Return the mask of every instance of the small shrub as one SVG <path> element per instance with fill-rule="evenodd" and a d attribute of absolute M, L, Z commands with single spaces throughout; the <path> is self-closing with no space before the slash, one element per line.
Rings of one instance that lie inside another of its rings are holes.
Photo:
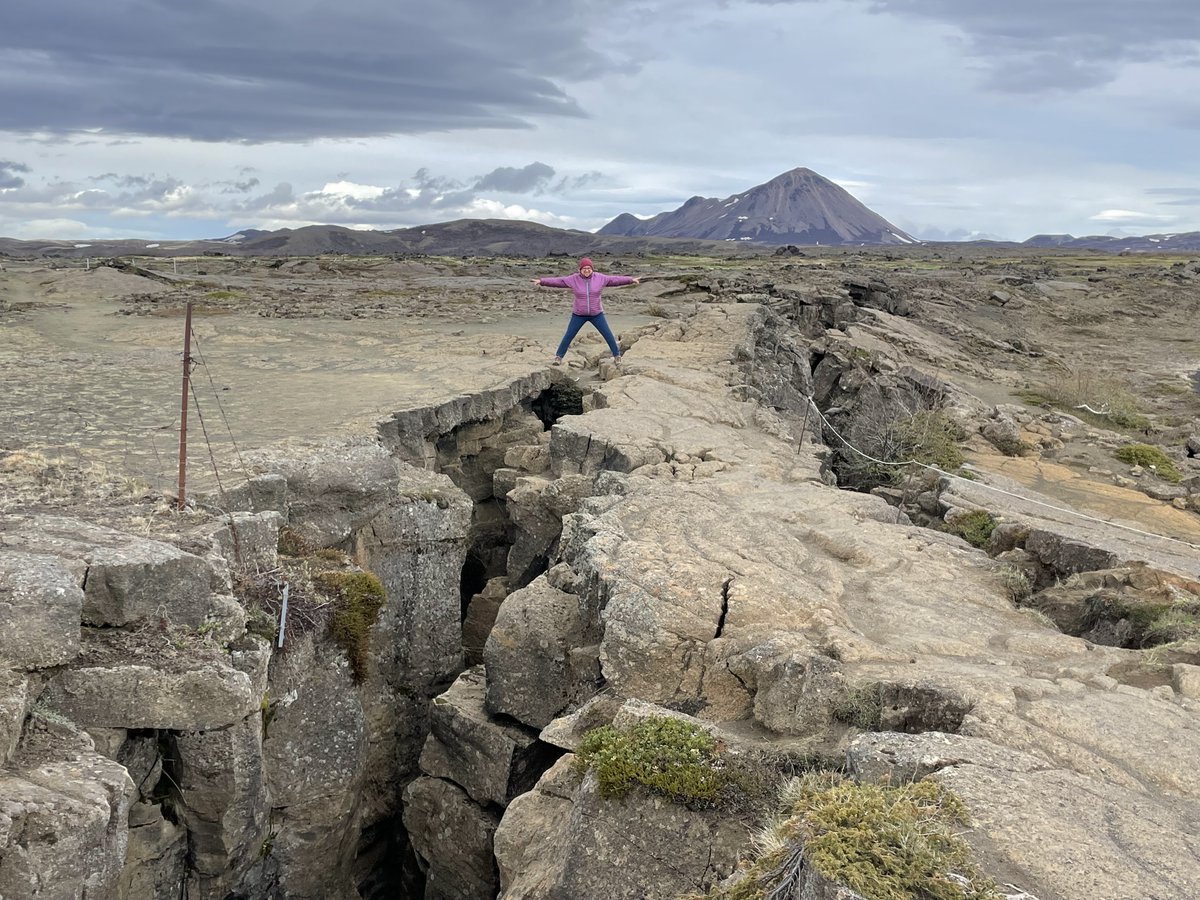
<path fill-rule="evenodd" d="M 1027 606 L 1020 609 L 1021 614 L 1039 625 L 1055 630 L 1061 630 L 1058 624 L 1046 613 L 1042 610 L 1031 606 Z"/>
<path fill-rule="evenodd" d="M 960 468 L 964 460 L 960 443 L 966 436 L 959 427 L 939 406 L 936 398 L 920 396 L 913 398 L 886 397 L 880 392 L 863 397 L 844 424 L 843 435 L 861 454 L 843 444 L 835 451 L 835 467 L 840 483 L 855 490 L 868 491 L 877 486 L 899 484 L 906 473 L 902 463 L 912 461 L 952 472 Z M 833 438 L 831 442 L 835 447 L 842 443 Z"/>
<path fill-rule="evenodd" d="M 1197 616 L 1198 609 L 1193 605 L 1177 605 L 1163 611 L 1146 624 L 1142 638 L 1142 646 L 1146 647 L 1183 641 L 1200 635 L 1200 620 Z"/>
<path fill-rule="evenodd" d="M 589 769 L 595 769 L 601 795 L 610 798 L 623 797 L 637 785 L 692 807 L 710 807 L 715 805 L 730 780 L 713 737 L 701 728 L 678 719 L 666 717 L 652 717 L 639 722 L 627 730 L 619 730 L 611 726 L 603 726 L 588 733 L 577 750 L 576 767 L 581 775 Z"/>
<path fill-rule="evenodd" d="M 984 510 L 973 510 L 968 513 L 955 519 L 952 523 L 947 523 L 946 530 L 961 537 L 969 543 L 978 548 L 985 548 L 997 524 L 996 519 Z"/>
<path fill-rule="evenodd" d="M 312 556 L 317 559 L 341 565 L 346 565 L 349 561 L 349 557 L 344 551 L 333 548 L 322 548 L 315 551 Z"/>
<path fill-rule="evenodd" d="M 300 557 L 307 556 L 312 553 L 312 549 L 306 540 L 296 531 L 288 527 L 283 527 L 279 533 L 278 546 L 278 552 L 283 555 L 291 557 Z"/>
<path fill-rule="evenodd" d="M 367 678 L 370 643 L 370 631 L 386 598 L 386 593 L 378 577 L 368 572 L 321 572 L 312 577 L 315 585 L 335 598 L 335 608 L 330 619 L 330 630 L 336 642 L 348 654 L 353 680 L 357 685 Z"/>
<path fill-rule="evenodd" d="M 669 318 L 671 314 L 668 308 L 656 302 L 649 302 L 646 307 L 646 315 L 656 317 Z"/>
<path fill-rule="evenodd" d="M 1114 454 L 1117 459 L 1130 465 L 1136 465 L 1144 467 L 1152 467 L 1159 478 L 1170 483 L 1178 483 L 1182 481 L 1182 474 L 1165 452 L 1156 446 L 1145 444 L 1130 444 L 1116 450 Z"/>
<path fill-rule="evenodd" d="M 1016 566 L 1008 565 L 1001 572 L 1001 579 L 1013 603 L 1020 604 L 1032 596 L 1033 590 L 1029 577 L 1025 570 Z"/>
<path fill-rule="evenodd" d="M 1138 400 L 1120 380 L 1087 370 L 1067 367 L 1048 383 L 1022 394 L 1027 401 L 1034 396 L 1084 419 L 1102 425 L 1112 425 L 1129 430 L 1141 430 L 1150 426 L 1150 420 L 1138 411 Z"/>
<path fill-rule="evenodd" d="M 257 603 L 249 603 L 247 609 L 248 616 L 246 627 L 248 632 L 264 638 L 272 643 L 276 641 L 278 631 L 276 617 Z"/>
<path fill-rule="evenodd" d="M 864 731 L 877 731 L 881 730 L 882 702 L 880 686 L 877 684 L 856 685 L 834 704 L 832 711 L 833 717 L 838 721 L 851 725 Z"/>
<path fill-rule="evenodd" d="M 761 900 L 766 897 L 788 896 L 806 862 L 832 882 L 846 886 L 872 900 L 999 900 L 1002 896 L 993 882 L 980 873 L 972 860 L 970 846 L 957 834 L 968 821 L 965 807 L 957 797 L 930 779 L 894 786 L 887 783 L 856 783 L 838 774 L 811 773 L 790 781 L 781 795 L 783 814 L 755 839 L 757 858 L 745 869 L 745 876 L 728 889 L 716 888 L 705 896 L 714 900 Z"/>

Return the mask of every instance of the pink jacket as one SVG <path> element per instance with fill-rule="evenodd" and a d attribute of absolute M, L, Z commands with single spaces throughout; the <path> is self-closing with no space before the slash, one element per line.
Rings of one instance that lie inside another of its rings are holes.
<path fill-rule="evenodd" d="M 588 279 L 577 273 L 569 276 L 557 278 L 543 278 L 538 281 L 539 286 L 569 288 L 574 292 L 573 314 L 584 316 L 594 316 L 604 312 L 600 294 L 604 287 L 632 284 L 634 279 L 628 276 L 608 275 L 594 271 Z"/>

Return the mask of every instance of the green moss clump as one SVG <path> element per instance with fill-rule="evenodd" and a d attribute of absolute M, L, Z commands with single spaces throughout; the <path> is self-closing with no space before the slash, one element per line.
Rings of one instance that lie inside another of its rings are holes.
<path fill-rule="evenodd" d="M 782 791 L 782 816 L 755 840 L 761 854 L 729 889 L 716 888 L 706 896 L 712 900 L 761 900 L 798 875 L 802 866 L 811 865 L 828 880 L 848 887 L 870 900 L 998 900 L 1002 896 L 992 881 L 981 874 L 972 861 L 970 846 L 956 833 L 969 821 L 962 801 L 933 781 L 926 780 L 893 786 L 888 783 L 857 783 L 833 773 L 810 773 L 793 780 Z"/>
<path fill-rule="evenodd" d="M 357 685 L 366 679 L 368 672 L 368 658 L 370 646 L 370 631 L 386 598 L 386 592 L 378 577 L 368 572 L 329 572 L 316 573 L 312 578 L 315 585 L 335 598 L 335 607 L 330 620 L 330 630 L 336 642 L 348 655 L 353 680 Z"/>
<path fill-rule="evenodd" d="M 689 806 L 702 808 L 715 806 L 723 790 L 730 782 L 729 772 L 723 764 L 714 738 L 701 728 L 678 719 L 666 717 L 650 717 L 625 730 L 604 726 L 588 732 L 577 750 L 576 768 L 581 775 L 589 769 L 595 769 L 601 795 L 610 798 L 624 797 L 635 786 L 641 786 Z"/>
<path fill-rule="evenodd" d="M 997 524 L 996 519 L 984 510 L 975 510 L 955 519 L 954 523 L 947 523 L 947 531 L 961 537 L 969 543 L 978 548 L 982 548 L 986 546 Z"/>
<path fill-rule="evenodd" d="M 1179 483 L 1182 479 L 1182 474 L 1171 459 L 1158 447 L 1146 444 L 1132 444 L 1119 448 L 1114 454 L 1117 459 L 1128 464 L 1149 467 L 1153 466 L 1158 477 L 1165 481 L 1172 483 Z"/>

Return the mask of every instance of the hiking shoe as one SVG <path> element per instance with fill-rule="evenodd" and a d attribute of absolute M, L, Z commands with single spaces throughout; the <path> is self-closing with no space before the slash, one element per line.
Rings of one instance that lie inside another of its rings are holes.
<path fill-rule="evenodd" d="M 556 366 L 560 366 L 562 363 L 562 358 L 557 356 L 553 360 L 552 365 Z"/>

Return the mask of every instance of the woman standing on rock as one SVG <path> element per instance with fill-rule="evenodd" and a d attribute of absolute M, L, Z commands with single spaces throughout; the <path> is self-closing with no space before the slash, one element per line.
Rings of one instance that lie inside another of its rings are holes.
<path fill-rule="evenodd" d="M 599 332 L 608 344 L 615 363 L 620 364 L 621 360 L 620 350 L 605 317 L 600 293 L 604 287 L 640 284 L 640 278 L 626 276 L 608 275 L 594 271 L 593 261 L 586 257 L 579 260 L 578 273 L 566 277 L 534 279 L 534 285 L 548 287 L 569 288 L 575 293 L 571 318 L 553 361 L 555 365 L 560 365 L 571 343 L 583 325 L 590 322 Z"/>

